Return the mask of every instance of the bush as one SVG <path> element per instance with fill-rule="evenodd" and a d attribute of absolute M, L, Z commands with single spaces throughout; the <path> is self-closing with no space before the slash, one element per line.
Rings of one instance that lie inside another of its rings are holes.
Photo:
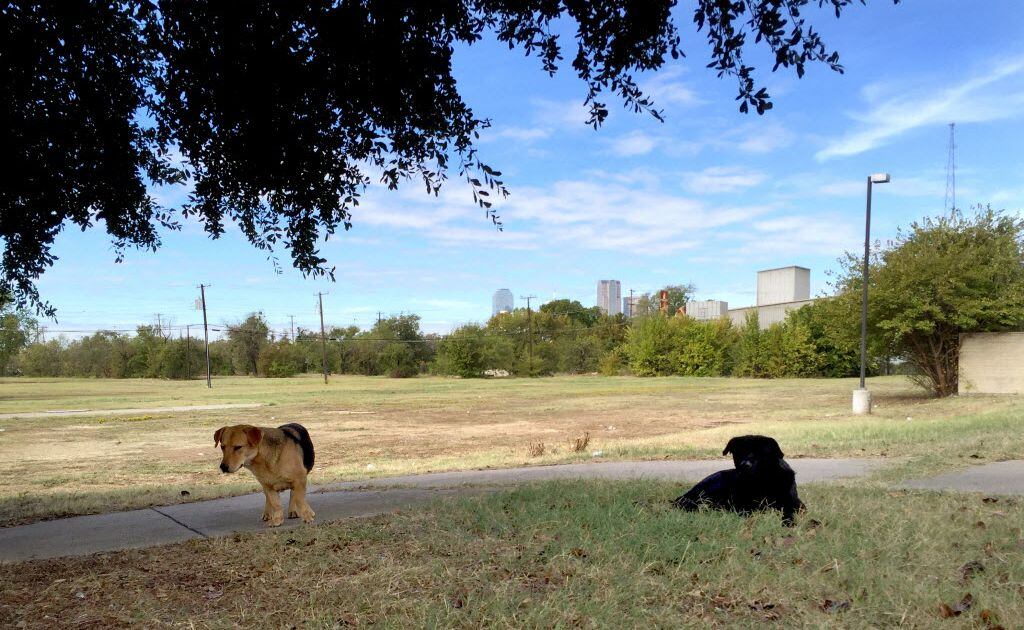
<path fill-rule="evenodd" d="M 452 375 L 468 378 L 480 377 L 489 366 L 485 367 L 484 355 L 485 343 L 481 327 L 475 324 L 469 324 L 456 329 L 438 345 L 435 369 L 440 374 Z"/>
<path fill-rule="evenodd" d="M 305 358 L 301 348 L 288 341 L 279 341 L 266 344 L 260 351 L 257 363 L 258 375 L 266 377 L 279 378 L 285 378 L 293 376 L 302 372 L 305 366 Z"/>
<path fill-rule="evenodd" d="M 718 376 L 727 374 L 731 366 L 731 351 L 736 339 L 736 333 L 728 320 L 700 321 L 687 317 L 676 317 L 668 318 L 655 315 L 636 319 L 628 331 L 623 351 L 628 358 L 630 369 L 638 376 L 682 375 L 687 376 Z"/>
<path fill-rule="evenodd" d="M 382 349 L 379 356 L 379 370 L 392 378 L 406 378 L 416 376 L 419 370 L 419 366 L 414 352 L 407 343 L 389 342 Z"/>

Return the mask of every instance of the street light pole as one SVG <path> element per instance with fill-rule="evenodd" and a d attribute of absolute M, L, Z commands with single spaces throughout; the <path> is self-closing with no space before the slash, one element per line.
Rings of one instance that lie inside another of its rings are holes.
<path fill-rule="evenodd" d="M 868 293 L 870 241 L 871 210 L 873 183 L 888 183 L 891 179 L 888 173 L 868 175 L 867 181 L 864 252 L 862 278 L 861 338 L 860 343 L 860 378 L 859 389 L 853 392 L 853 413 L 858 414 L 867 414 L 871 412 L 871 394 L 866 388 L 867 329 Z"/>

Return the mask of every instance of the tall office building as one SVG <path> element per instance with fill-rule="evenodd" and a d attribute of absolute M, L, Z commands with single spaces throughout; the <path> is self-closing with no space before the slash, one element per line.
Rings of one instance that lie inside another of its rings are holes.
<path fill-rule="evenodd" d="M 606 315 L 616 315 L 621 313 L 621 283 L 617 280 L 599 280 L 597 287 L 597 305 Z"/>
<path fill-rule="evenodd" d="M 514 297 L 511 291 L 505 287 L 496 291 L 492 298 L 492 316 L 496 315 L 502 312 L 511 312 L 514 308 Z"/>

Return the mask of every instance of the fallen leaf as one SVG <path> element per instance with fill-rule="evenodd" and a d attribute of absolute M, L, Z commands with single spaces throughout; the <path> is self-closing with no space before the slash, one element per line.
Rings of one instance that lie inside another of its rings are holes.
<path fill-rule="evenodd" d="M 190 492 L 187 490 L 181 490 L 180 492 L 180 496 L 185 497 L 186 497 L 190 496 Z"/>
<path fill-rule="evenodd" d="M 969 457 L 973 459 L 980 459 L 981 457 L 979 454 L 975 453 L 974 453 L 969 456 Z"/>
<path fill-rule="evenodd" d="M 846 611 L 851 607 L 852 602 L 849 600 L 834 600 L 826 598 L 819 606 L 819 609 L 827 613 L 832 613 Z"/>
<path fill-rule="evenodd" d="M 587 558 L 587 553 L 581 548 L 573 548 L 570 552 L 572 556 L 580 558 Z"/>
<path fill-rule="evenodd" d="M 774 609 L 776 605 L 772 603 L 755 600 L 748 605 L 752 610 L 760 612 L 767 611 Z"/>
<path fill-rule="evenodd" d="M 975 527 L 981 529 L 986 529 L 987 526 L 984 521 L 978 521 L 975 523 Z"/>
<path fill-rule="evenodd" d="M 975 574 L 985 571 L 984 565 L 979 561 L 973 560 L 964 564 L 957 569 L 957 574 L 961 582 L 968 582 Z"/>
<path fill-rule="evenodd" d="M 822 527 L 822 523 L 815 519 L 809 519 L 806 523 L 806 529 L 813 530 Z"/>
<path fill-rule="evenodd" d="M 786 536 L 779 541 L 781 545 L 785 547 L 787 546 L 791 546 L 796 543 L 796 538 L 793 536 Z"/>
<path fill-rule="evenodd" d="M 987 496 L 982 498 L 983 503 L 994 503 L 998 502 L 998 498 L 994 497 L 987 497 Z"/>
<path fill-rule="evenodd" d="M 968 593 L 959 602 L 952 607 L 942 602 L 939 607 L 941 618 L 949 618 L 958 616 L 970 609 L 973 602 L 973 598 L 972 594 Z"/>

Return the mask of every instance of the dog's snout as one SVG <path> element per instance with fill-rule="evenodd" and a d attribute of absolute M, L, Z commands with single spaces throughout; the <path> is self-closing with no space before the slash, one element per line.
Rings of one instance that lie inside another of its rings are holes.
<path fill-rule="evenodd" d="M 227 464 L 222 462 L 219 467 L 222 472 L 227 473 L 229 472 L 229 468 L 228 468 Z"/>

